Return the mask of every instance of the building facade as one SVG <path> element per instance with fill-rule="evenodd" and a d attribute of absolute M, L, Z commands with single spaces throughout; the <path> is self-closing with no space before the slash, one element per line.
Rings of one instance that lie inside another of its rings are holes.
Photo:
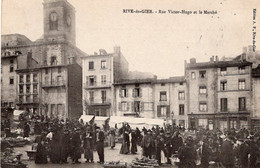
<path fill-rule="evenodd" d="M 43 0 L 44 28 L 43 37 L 33 42 L 24 36 L 19 34 L 7 35 L 2 35 L 2 58 L 6 52 L 16 52 L 15 57 L 17 58 L 13 62 L 9 61 L 5 61 L 7 63 L 1 65 L 5 69 L 12 64 L 16 68 L 14 74 L 9 73 L 5 70 L 3 74 L 4 84 L 9 76 L 14 78 L 15 101 L 15 108 L 50 116 L 51 117 L 57 117 L 61 119 L 72 118 L 79 118 L 82 113 L 82 76 L 81 57 L 87 55 L 75 46 L 76 33 L 75 35 L 75 10 L 73 6 L 65 0 Z M 5 102 L 10 102 L 11 100 L 2 99 Z M 15 66 L 17 61 L 17 69 Z M 5 87 L 0 88 L 5 90 Z"/>

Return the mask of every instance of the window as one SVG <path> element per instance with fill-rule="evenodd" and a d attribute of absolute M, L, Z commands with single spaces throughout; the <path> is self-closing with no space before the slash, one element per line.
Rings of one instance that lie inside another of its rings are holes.
<path fill-rule="evenodd" d="M 207 111 L 207 103 L 203 102 L 200 102 L 199 106 L 199 110 L 203 112 Z"/>
<path fill-rule="evenodd" d="M 120 97 L 128 97 L 128 90 L 126 88 L 122 88 L 120 91 Z"/>
<path fill-rule="evenodd" d="M 57 65 L 57 60 L 56 56 L 51 56 L 51 63 L 49 64 L 53 65 Z"/>
<path fill-rule="evenodd" d="M 200 86 L 199 89 L 199 93 L 202 94 L 206 94 L 207 93 L 207 89 L 206 86 Z"/>
<path fill-rule="evenodd" d="M 167 95 L 165 91 L 161 91 L 163 92 L 160 92 L 160 101 L 167 101 Z"/>
<path fill-rule="evenodd" d="M 15 61 L 11 59 L 10 62 L 10 64 L 13 64 L 14 62 Z"/>
<path fill-rule="evenodd" d="M 10 72 L 14 72 L 14 66 L 12 65 L 10 65 Z"/>
<path fill-rule="evenodd" d="M 106 85 L 106 75 L 101 75 L 101 83 L 102 85 Z"/>
<path fill-rule="evenodd" d="M 20 75 L 19 78 L 20 83 L 24 83 L 23 76 L 24 75 Z"/>
<path fill-rule="evenodd" d="M 179 107 L 179 115 L 184 115 L 184 104 L 180 104 Z"/>
<path fill-rule="evenodd" d="M 200 78 L 206 78 L 206 71 L 199 71 Z"/>
<path fill-rule="evenodd" d="M 95 86 L 96 84 L 96 76 L 89 76 L 89 86 Z"/>
<path fill-rule="evenodd" d="M 28 73 L 26 76 L 26 83 L 30 83 L 30 75 Z"/>
<path fill-rule="evenodd" d="M 220 101 L 221 105 L 220 103 L 221 106 L 220 109 L 221 107 L 220 111 L 223 112 L 227 112 L 228 111 L 227 108 L 227 98 L 221 98 Z"/>
<path fill-rule="evenodd" d="M 19 96 L 19 102 L 22 103 L 23 103 L 23 96 Z"/>
<path fill-rule="evenodd" d="M 135 97 L 141 97 L 141 89 L 139 88 L 134 88 L 133 91 L 132 96 Z"/>
<path fill-rule="evenodd" d="M 12 77 L 10 77 L 9 82 L 9 84 L 12 84 L 10 85 L 14 84 L 14 78 Z"/>
<path fill-rule="evenodd" d="M 195 72 L 191 72 L 191 79 L 196 79 Z"/>
<path fill-rule="evenodd" d="M 37 74 L 33 74 L 33 82 L 37 82 L 38 81 L 37 76 Z"/>
<path fill-rule="evenodd" d="M 165 86 L 165 83 L 161 83 L 161 86 Z"/>
<path fill-rule="evenodd" d="M 33 93 L 37 93 L 37 85 L 33 85 Z"/>
<path fill-rule="evenodd" d="M 246 98 L 244 97 L 240 97 L 239 100 L 239 111 L 246 111 Z"/>
<path fill-rule="evenodd" d="M 244 90 L 245 88 L 245 79 L 239 79 L 238 84 L 239 91 L 240 90 Z"/>
<path fill-rule="evenodd" d="M 58 73 L 61 73 L 61 67 L 58 67 Z"/>
<path fill-rule="evenodd" d="M 220 84 L 220 90 L 223 91 L 227 90 L 227 81 L 221 81 Z"/>
<path fill-rule="evenodd" d="M 23 94 L 23 85 L 19 85 L 19 93 L 22 94 Z"/>
<path fill-rule="evenodd" d="M 106 69 L 107 68 L 107 64 L 106 60 L 102 60 L 101 63 L 101 69 Z"/>
<path fill-rule="evenodd" d="M 245 73 L 245 66 L 240 66 L 242 67 L 238 67 L 239 74 L 240 73 Z"/>
<path fill-rule="evenodd" d="M 53 12 L 52 12 L 49 17 L 50 22 L 49 25 L 49 29 L 52 30 L 58 30 L 58 17 L 57 13 Z"/>
<path fill-rule="evenodd" d="M 180 82 L 179 85 L 183 85 L 183 82 Z"/>
<path fill-rule="evenodd" d="M 26 95 L 26 102 L 30 102 L 30 95 Z"/>
<path fill-rule="evenodd" d="M 70 64 L 74 64 L 75 60 L 75 58 L 74 57 L 70 57 L 69 59 L 68 57 L 68 63 Z"/>
<path fill-rule="evenodd" d="M 30 93 L 30 85 L 26 85 L 26 93 Z"/>
<path fill-rule="evenodd" d="M 89 70 L 93 70 L 94 68 L 94 62 L 92 61 L 90 62 L 89 63 Z"/>
<path fill-rule="evenodd" d="M 93 103 L 94 101 L 94 91 L 89 91 L 89 97 L 90 103 Z"/>
<path fill-rule="evenodd" d="M 179 101 L 180 100 L 184 100 L 185 98 L 185 96 L 184 91 L 179 91 L 178 96 Z"/>
<path fill-rule="evenodd" d="M 101 90 L 101 95 L 102 103 L 105 103 L 106 101 L 106 91 L 104 89 L 102 92 Z"/>
<path fill-rule="evenodd" d="M 198 123 L 199 127 L 206 128 L 208 124 L 208 119 L 198 119 Z"/>
<path fill-rule="evenodd" d="M 162 106 L 161 109 L 161 116 L 165 117 L 167 114 L 167 107 L 166 106 Z"/>
<path fill-rule="evenodd" d="M 220 67 L 220 74 L 223 75 L 227 74 L 227 68 L 226 67 L 222 67 L 221 69 Z"/>
<path fill-rule="evenodd" d="M 34 103 L 38 102 L 38 96 L 37 95 L 33 95 L 33 102 L 36 102 Z"/>
<path fill-rule="evenodd" d="M 134 104 L 134 112 L 140 112 L 141 110 L 141 106 L 140 101 L 135 101 Z"/>
<path fill-rule="evenodd" d="M 128 107 L 129 109 L 128 104 L 127 102 L 121 102 L 121 111 L 128 111 Z"/>
<path fill-rule="evenodd" d="M 151 102 L 144 102 L 143 104 L 144 108 L 143 106 L 144 110 L 145 111 L 153 111 L 153 103 Z"/>
<path fill-rule="evenodd" d="M 46 76 L 48 73 L 48 69 L 46 67 L 45 72 Z"/>

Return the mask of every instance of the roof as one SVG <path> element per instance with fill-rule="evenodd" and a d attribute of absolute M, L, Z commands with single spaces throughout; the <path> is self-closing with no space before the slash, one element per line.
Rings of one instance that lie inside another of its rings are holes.
<path fill-rule="evenodd" d="M 157 79 L 152 78 L 148 78 L 146 79 L 124 79 L 116 82 L 114 85 L 118 85 L 133 84 L 149 84 L 150 82 L 150 84 L 155 80 Z"/>
<path fill-rule="evenodd" d="M 174 83 L 185 82 L 185 77 L 183 76 L 178 76 L 174 77 L 171 77 L 167 79 L 159 79 L 154 81 L 154 83 Z"/>

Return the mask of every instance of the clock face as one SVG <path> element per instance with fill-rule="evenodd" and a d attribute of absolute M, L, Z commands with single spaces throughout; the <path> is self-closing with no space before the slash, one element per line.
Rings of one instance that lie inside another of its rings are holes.
<path fill-rule="evenodd" d="M 67 25 L 70 26 L 71 24 L 71 18 L 69 14 L 67 17 Z"/>
<path fill-rule="evenodd" d="M 50 17 L 51 21 L 57 21 L 57 13 L 54 12 L 50 14 Z"/>

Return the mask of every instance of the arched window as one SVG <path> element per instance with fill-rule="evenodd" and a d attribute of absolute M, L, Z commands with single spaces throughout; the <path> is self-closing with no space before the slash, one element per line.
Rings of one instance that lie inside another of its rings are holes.
<path fill-rule="evenodd" d="M 50 28 L 49 26 L 50 30 L 58 30 L 58 16 L 56 12 L 52 12 L 49 17 L 49 24 Z"/>

